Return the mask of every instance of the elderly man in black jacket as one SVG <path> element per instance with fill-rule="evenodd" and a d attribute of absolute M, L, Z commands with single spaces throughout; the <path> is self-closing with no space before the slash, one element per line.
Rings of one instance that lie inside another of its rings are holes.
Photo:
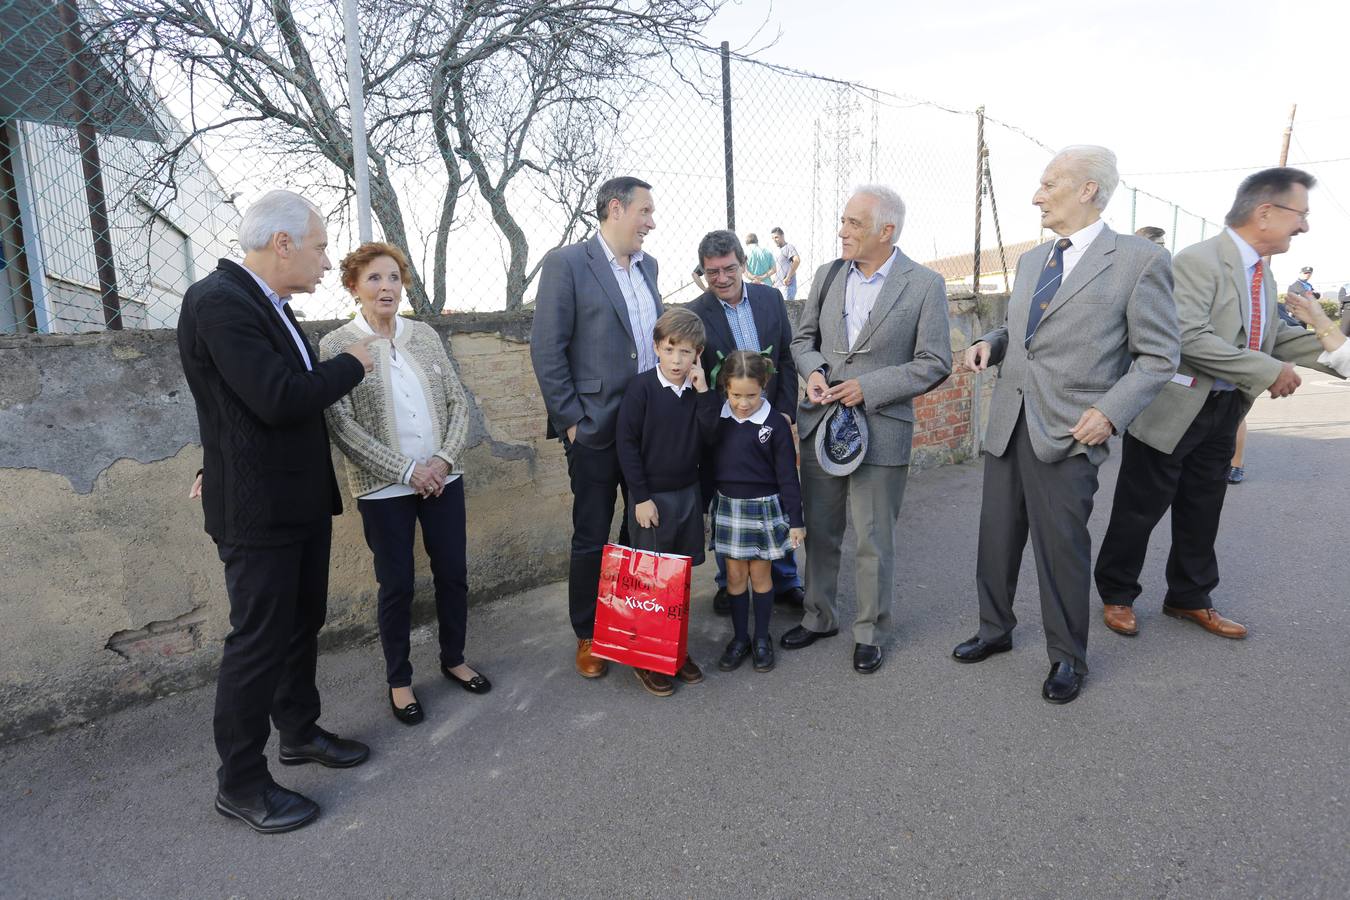
<path fill-rule="evenodd" d="M 769 285 L 747 283 L 744 278 L 747 256 L 737 236 L 732 231 L 719 230 L 708 233 L 700 242 L 697 254 L 709 288 L 688 306 L 703 321 L 708 338 L 701 363 L 710 380 L 720 360 L 738 349 L 765 353 L 774 365 L 775 373 L 767 385 L 766 395 L 773 408 L 795 422 L 798 394 L 798 378 L 790 349 L 793 327 L 781 293 Z M 773 563 L 774 593 L 779 600 L 800 609 L 803 602 L 802 582 L 795 559 L 790 555 Z M 718 555 L 716 582 L 719 588 L 714 600 L 714 610 L 722 615 L 730 614 L 730 599 L 727 593 L 724 557 Z"/>
<path fill-rule="evenodd" d="M 317 636 L 325 618 L 332 516 L 342 512 L 323 410 L 358 384 L 374 366 L 367 340 L 322 363 L 301 331 L 287 301 L 294 292 L 312 292 L 329 267 L 326 228 L 318 209 L 295 193 L 273 190 L 254 203 L 243 216 L 238 240 L 245 254 L 242 264 L 227 260 L 186 291 L 178 325 L 178 341 L 183 367 L 196 404 L 203 455 L 201 490 L 206 527 L 224 564 L 231 623 L 219 672 L 214 719 L 215 742 L 221 759 L 216 809 L 265 834 L 288 831 L 313 821 L 319 810 L 316 803 L 273 782 L 263 755 L 271 718 L 280 733 L 279 761 L 286 766 L 314 762 L 331 767 L 353 767 L 368 758 L 370 748 L 319 729 L 320 700 L 316 684 Z"/>

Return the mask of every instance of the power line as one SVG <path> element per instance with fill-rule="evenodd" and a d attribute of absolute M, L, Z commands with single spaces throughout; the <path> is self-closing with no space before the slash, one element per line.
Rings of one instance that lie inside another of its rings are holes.
<path fill-rule="evenodd" d="M 1254 171 L 1269 167 L 1266 164 L 1247 166 L 1154 172 L 1121 173 L 1122 177 L 1146 177 L 1220 173 L 1240 171 Z M 1350 161 L 1350 157 L 1300 161 L 1297 165 L 1315 165 Z M 1297 144 L 1297 136 L 1294 140 Z"/>

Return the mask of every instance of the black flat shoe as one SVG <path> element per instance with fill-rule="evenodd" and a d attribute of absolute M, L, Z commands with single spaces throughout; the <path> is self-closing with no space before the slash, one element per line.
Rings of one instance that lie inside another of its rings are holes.
<path fill-rule="evenodd" d="M 987 642 L 976 636 L 958 645 L 952 652 L 953 658 L 962 663 L 974 663 L 982 661 L 991 655 L 1010 651 L 1012 647 L 1012 637 L 1008 636 L 993 642 Z"/>
<path fill-rule="evenodd" d="M 775 602 L 795 609 L 799 611 L 803 608 L 804 602 L 804 590 L 799 587 L 793 587 L 785 590 L 775 595 Z"/>
<path fill-rule="evenodd" d="M 255 831 L 265 834 L 282 833 L 300 828 L 314 820 L 319 815 L 319 806 L 307 797 L 272 783 L 257 795 L 248 798 L 232 797 L 219 790 L 215 802 L 215 808 L 223 816 L 239 819 Z"/>
<path fill-rule="evenodd" d="M 453 674 L 450 668 L 442 665 L 441 669 L 444 676 L 449 680 L 457 684 L 470 693 L 479 694 L 487 694 L 491 689 L 491 682 L 485 677 L 481 673 L 466 681 Z"/>
<path fill-rule="evenodd" d="M 415 700 L 405 707 L 398 707 L 395 703 L 391 688 L 389 692 L 389 702 L 395 718 L 406 725 L 415 725 L 424 721 L 424 713 L 420 703 Z"/>
<path fill-rule="evenodd" d="M 791 629 L 780 637 L 780 646 L 788 651 L 807 647 L 820 639 L 838 635 L 838 628 L 823 632 L 816 632 L 800 625 Z"/>
<path fill-rule="evenodd" d="M 1048 676 L 1043 685 L 1042 695 L 1044 699 L 1053 704 L 1065 704 L 1071 702 L 1079 695 L 1083 678 L 1082 674 L 1076 672 L 1071 664 L 1063 662 L 1055 662 L 1052 667 Z"/>
<path fill-rule="evenodd" d="M 774 668 L 775 662 L 773 646 L 770 638 L 754 640 L 751 648 L 753 667 L 756 672 L 768 672 Z"/>
<path fill-rule="evenodd" d="M 719 670 L 726 672 L 732 671 L 739 667 L 750 654 L 751 650 L 750 640 L 742 639 L 733 639 L 727 646 L 718 663 Z"/>
<path fill-rule="evenodd" d="M 881 667 L 883 660 L 883 652 L 880 646 L 859 643 L 855 643 L 853 658 L 853 668 L 858 672 L 864 674 L 871 674 Z"/>
<path fill-rule="evenodd" d="M 719 588 L 713 599 L 713 610 L 716 615 L 729 616 L 731 612 L 731 602 L 729 592 L 724 588 Z"/>
<path fill-rule="evenodd" d="M 316 735 L 309 742 L 299 745 L 290 745 L 282 744 L 279 748 L 278 760 L 282 765 L 299 765 L 311 762 L 316 762 L 326 767 L 335 768 L 347 768 L 362 764 L 369 756 L 371 748 L 360 742 L 341 738 L 319 728 Z"/>

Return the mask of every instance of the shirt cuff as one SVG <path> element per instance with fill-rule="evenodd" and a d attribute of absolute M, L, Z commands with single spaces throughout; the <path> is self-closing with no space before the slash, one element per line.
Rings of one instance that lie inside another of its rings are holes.
<path fill-rule="evenodd" d="M 401 483 L 405 485 L 410 485 L 411 481 L 411 477 L 416 465 L 416 461 L 412 460 L 408 465 L 401 479 Z"/>

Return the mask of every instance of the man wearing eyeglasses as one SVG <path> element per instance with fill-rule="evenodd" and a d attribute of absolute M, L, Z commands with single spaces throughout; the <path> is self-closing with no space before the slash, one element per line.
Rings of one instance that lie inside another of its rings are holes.
<path fill-rule="evenodd" d="M 1166 568 L 1167 592 L 1162 602 L 1164 615 L 1195 623 L 1212 634 L 1231 639 L 1245 638 L 1248 629 L 1216 612 L 1212 594 L 1219 581 L 1215 545 L 1238 424 L 1263 390 L 1275 399 L 1292 395 L 1302 382 L 1293 367 L 1297 364 L 1332 372 L 1316 362 L 1323 348 L 1313 332 L 1287 325 L 1276 315 L 1277 287 L 1268 270 L 1269 257 L 1286 252 L 1294 236 L 1308 231 L 1309 191 L 1316 183 L 1312 174 L 1284 166 L 1257 172 L 1242 182 L 1221 234 L 1180 251 L 1174 258 L 1175 300 L 1181 335 L 1181 361 L 1177 373 L 1127 430 L 1110 522 L 1096 563 L 1095 576 L 1108 628 L 1131 637 L 1139 631 L 1132 605 L 1142 591 L 1139 579 L 1152 530 L 1170 506 L 1173 543 Z"/>

